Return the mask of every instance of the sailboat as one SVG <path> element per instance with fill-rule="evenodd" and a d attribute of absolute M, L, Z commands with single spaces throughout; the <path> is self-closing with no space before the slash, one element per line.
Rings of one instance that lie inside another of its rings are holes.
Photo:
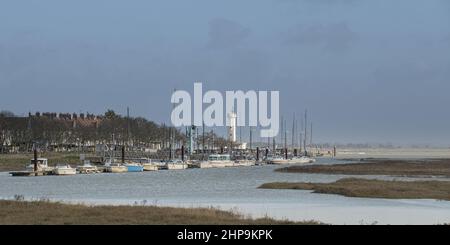
<path fill-rule="evenodd" d="M 106 146 L 110 151 L 110 159 L 108 159 L 105 163 L 105 172 L 114 173 L 121 173 L 128 172 L 128 168 L 127 167 L 122 165 L 119 163 L 115 163 L 114 150 L 114 149 L 115 148 Z M 114 133 L 113 135 L 113 144 L 115 147 Z"/>

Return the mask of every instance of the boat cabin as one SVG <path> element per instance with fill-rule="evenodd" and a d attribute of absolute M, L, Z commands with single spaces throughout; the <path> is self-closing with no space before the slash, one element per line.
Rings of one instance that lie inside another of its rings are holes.
<path fill-rule="evenodd" d="M 48 167 L 48 159 L 44 158 L 38 158 L 37 161 L 37 165 L 41 167 Z M 34 166 L 35 160 L 36 159 L 31 159 L 30 164 L 32 166 Z"/>
<path fill-rule="evenodd" d="M 213 154 L 209 156 L 208 160 L 211 161 L 231 161 L 231 156 L 228 154 Z"/>

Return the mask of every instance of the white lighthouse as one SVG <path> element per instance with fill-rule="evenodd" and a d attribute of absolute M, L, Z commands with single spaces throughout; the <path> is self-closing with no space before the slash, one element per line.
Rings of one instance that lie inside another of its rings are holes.
<path fill-rule="evenodd" d="M 230 141 L 234 143 L 237 141 L 236 133 L 237 123 L 237 115 L 234 111 L 230 113 L 228 113 L 229 126 L 228 131 L 229 142 Z"/>

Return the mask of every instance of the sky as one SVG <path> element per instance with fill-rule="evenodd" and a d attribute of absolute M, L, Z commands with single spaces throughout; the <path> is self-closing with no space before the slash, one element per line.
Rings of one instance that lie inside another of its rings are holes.
<path fill-rule="evenodd" d="M 0 110 L 9 110 L 21 115 L 36 111 L 63 112 L 86 112 L 101 114 L 109 108 L 125 115 L 128 106 L 133 116 L 141 116 L 157 122 L 169 122 L 171 110 L 170 97 L 174 89 L 193 90 L 193 82 L 203 82 L 206 90 L 280 90 L 281 113 L 291 121 L 294 113 L 301 114 L 307 107 L 314 125 L 314 139 L 319 142 L 372 142 L 402 144 L 428 144 L 450 146 L 450 1 L 444 0 L 229 0 L 154 0 L 150 1 L 86 0 L 71 1 L 65 0 L 1 0 L 0 5 Z"/>

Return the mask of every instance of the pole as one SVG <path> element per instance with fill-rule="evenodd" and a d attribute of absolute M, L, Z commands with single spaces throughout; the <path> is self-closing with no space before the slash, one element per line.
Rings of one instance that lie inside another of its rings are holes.
<path fill-rule="evenodd" d="M 256 150 L 256 161 L 259 161 L 259 147 L 257 147 Z"/>
<path fill-rule="evenodd" d="M 288 159 L 288 150 L 289 149 L 285 148 L 285 159 Z"/>
<path fill-rule="evenodd" d="M 122 163 L 125 163 L 125 146 L 122 146 Z"/>
<path fill-rule="evenodd" d="M 35 144 L 34 147 L 34 172 L 37 172 L 38 168 L 38 162 L 37 149 Z"/>
<path fill-rule="evenodd" d="M 185 148 L 183 144 L 181 147 L 181 158 L 184 163 L 185 157 Z"/>

